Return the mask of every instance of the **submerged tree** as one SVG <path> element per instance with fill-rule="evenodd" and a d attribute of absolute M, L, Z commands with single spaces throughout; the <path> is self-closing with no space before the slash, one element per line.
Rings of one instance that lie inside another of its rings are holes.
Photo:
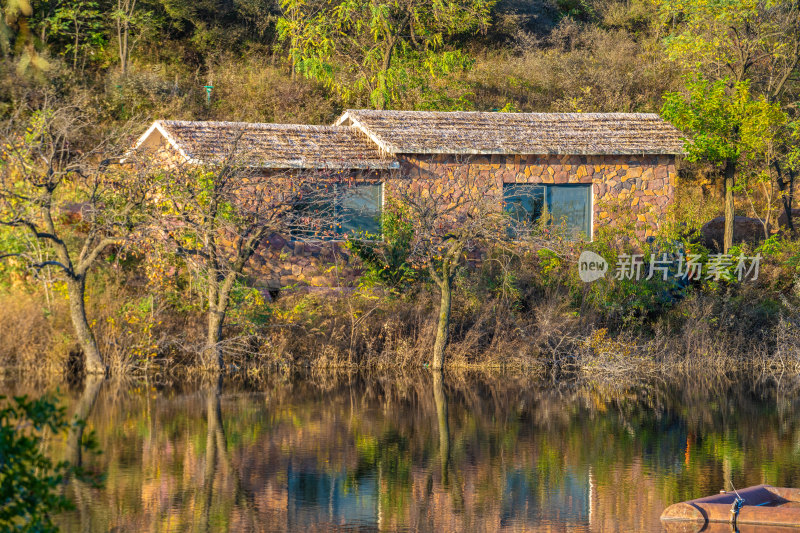
<path fill-rule="evenodd" d="M 397 100 L 403 91 L 421 87 L 425 76 L 436 76 L 467 67 L 471 63 L 464 52 L 456 48 L 447 48 L 444 42 L 458 35 L 488 28 L 493 0 L 453 0 L 429 2 L 372 0 L 340 1 L 282 0 L 283 16 L 279 19 L 277 27 L 280 39 L 288 43 L 292 67 L 308 77 L 319 80 L 346 100 L 360 93 L 366 93 L 374 107 L 384 109 Z"/>
<path fill-rule="evenodd" d="M 0 258 L 14 257 L 22 261 L 36 273 L 49 266 L 61 274 L 66 290 L 73 329 L 84 356 L 84 370 L 91 374 L 105 374 L 106 368 L 86 313 L 86 287 L 90 272 L 102 254 L 113 247 L 121 248 L 133 239 L 142 214 L 147 185 L 146 181 L 134 178 L 138 165 L 130 160 L 126 168 L 112 164 L 115 144 L 108 140 L 82 147 L 83 137 L 90 128 L 90 120 L 74 105 L 35 111 L 26 119 L 21 118 L 10 121 L 0 135 L 3 145 L 0 154 L 0 225 L 10 229 L 18 236 L 17 243 L 28 243 L 23 250 L 0 250 Z M 44 259 L 33 249 L 33 245 L 44 246 L 49 253 Z"/>

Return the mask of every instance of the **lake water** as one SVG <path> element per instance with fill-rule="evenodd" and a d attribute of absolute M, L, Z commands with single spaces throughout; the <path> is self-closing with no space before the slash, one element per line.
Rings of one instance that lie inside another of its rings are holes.
<path fill-rule="evenodd" d="M 662 531 L 658 516 L 666 505 L 727 489 L 767 482 L 779 486 L 800 486 L 800 416 L 796 384 L 761 383 L 757 386 L 725 379 L 668 384 L 661 382 L 622 387 L 595 383 L 560 385 L 511 376 L 483 377 L 446 376 L 443 380 L 424 372 L 418 375 L 269 377 L 268 382 L 249 386 L 230 381 L 174 385 L 92 383 L 68 394 L 70 409 L 86 414 L 104 453 L 82 458 L 86 466 L 106 472 L 105 488 L 96 489 L 73 482 L 65 489 L 77 500 L 77 510 L 58 518 L 63 531 L 560 531 Z"/>

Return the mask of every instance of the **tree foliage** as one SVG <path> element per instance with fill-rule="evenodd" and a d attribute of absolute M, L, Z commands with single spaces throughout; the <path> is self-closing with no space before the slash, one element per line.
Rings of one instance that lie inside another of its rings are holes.
<path fill-rule="evenodd" d="M 381 215 L 381 235 L 365 235 L 348 238 L 345 244 L 366 265 L 366 272 L 362 279 L 368 285 L 381 285 L 398 294 L 409 288 L 421 275 L 411 262 L 411 246 L 414 239 L 414 229 L 408 208 L 400 203 L 390 199 L 385 205 Z"/>
<path fill-rule="evenodd" d="M 700 72 L 710 79 L 717 80 L 728 78 L 735 84 L 750 79 L 756 92 L 774 99 L 780 96 L 787 87 L 787 82 L 800 61 L 800 7 L 797 2 L 780 0 L 658 0 L 659 12 L 663 23 L 670 26 L 671 30 L 665 39 L 666 50 L 669 58 L 682 64 L 687 70 Z"/>
<path fill-rule="evenodd" d="M 335 221 L 332 213 L 316 207 L 329 205 L 330 186 L 338 179 L 324 171 L 279 173 L 266 177 L 250 163 L 249 155 L 238 147 L 239 138 L 232 139 L 221 137 L 216 141 L 225 157 L 215 163 L 204 166 L 181 165 L 152 173 L 149 179 L 154 185 L 150 208 L 150 232 L 153 237 L 154 252 L 176 254 L 183 259 L 204 290 L 207 309 L 207 339 L 201 350 L 203 364 L 210 369 L 221 369 L 223 365 L 223 332 L 230 309 L 233 293 L 252 257 L 272 233 L 295 236 L 297 240 L 329 237 Z"/>
<path fill-rule="evenodd" d="M 87 115 L 75 105 L 55 106 L 36 111 L 28 117 L 17 117 L 0 130 L 0 225 L 13 231 L 21 243 L 27 243 L 23 250 L 0 250 L 0 260 L 11 257 L 23 261 L 35 274 L 46 268 L 53 268 L 66 285 L 75 336 L 83 351 L 86 371 L 93 373 L 105 373 L 105 366 L 86 315 L 85 294 L 89 274 L 102 254 L 112 247 L 120 248 L 131 241 L 142 218 L 142 207 L 149 184 L 144 180 L 136 179 L 138 164 L 131 160 L 125 169 L 110 163 L 119 147 L 109 139 L 92 139 L 91 145 L 81 146 L 80 137 L 89 127 Z M 44 257 L 37 253 L 41 247 L 47 251 Z"/>
<path fill-rule="evenodd" d="M 488 28 L 493 0 L 438 0 L 431 2 L 419 2 L 412 0 L 319 0 L 282 0 L 283 14 L 276 24 L 280 39 L 287 43 L 293 67 L 308 77 L 319 80 L 349 102 L 366 93 L 372 106 L 383 109 L 395 102 L 402 91 L 412 90 L 433 91 L 427 78 L 433 78 L 470 67 L 470 59 L 462 50 L 449 44 L 462 34 Z"/>
<path fill-rule="evenodd" d="M 674 92 L 665 94 L 662 115 L 677 127 L 687 133 L 689 137 L 685 146 L 690 160 L 695 161 L 705 160 L 719 164 L 729 160 L 737 160 L 745 148 L 742 134 L 749 117 L 752 100 L 747 82 L 736 82 L 729 91 L 727 79 L 712 82 L 700 77 L 687 79 L 686 92 Z"/>

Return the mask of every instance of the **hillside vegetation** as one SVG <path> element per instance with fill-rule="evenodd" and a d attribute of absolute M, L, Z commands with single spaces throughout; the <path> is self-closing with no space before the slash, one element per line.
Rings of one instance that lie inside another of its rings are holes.
<path fill-rule="evenodd" d="M 800 6 L 791 0 L 433 0 L 48 0 L 1 0 L 0 7 L 0 113 L 3 147 L 0 167 L 0 364 L 7 367 L 124 372 L 219 362 L 218 368 L 303 364 L 329 366 L 417 366 L 427 363 L 436 333 L 440 280 L 453 290 L 449 332 L 436 345 L 448 344 L 448 365 L 508 365 L 555 372 L 690 371 L 697 368 L 733 370 L 748 366 L 776 372 L 800 367 L 798 299 L 800 295 L 800 253 L 793 208 L 800 159 L 798 109 L 800 94 Z M 435 254 L 416 264 L 407 254 L 420 220 L 399 205 L 387 211 L 382 232 L 389 237 L 374 249 L 350 242 L 351 250 L 363 263 L 363 276 L 344 290 L 323 294 L 286 290 L 275 300 L 245 284 L 243 272 L 258 238 L 231 256 L 230 270 L 220 271 L 216 254 L 201 274 L 191 269 L 185 250 L 209 258 L 207 243 L 227 227 L 242 242 L 265 231 L 250 214 L 229 212 L 236 183 L 229 168 L 201 169 L 180 179 L 131 163 L 123 169 L 110 164 L 155 119 L 209 120 L 329 124 L 346 108 L 519 112 L 658 112 L 688 135 L 676 201 L 654 242 L 639 242 L 623 229 L 598 235 L 590 247 L 613 264 L 622 253 L 682 249 L 706 260 L 723 251 L 729 258 L 762 256 L 759 281 L 739 284 L 731 269 L 684 287 L 610 279 L 588 286 L 579 281 L 574 267 L 581 245 L 539 235 L 528 246 L 511 249 L 482 229 L 454 249 L 447 265 Z M 155 186 L 158 197 L 182 196 L 205 233 L 174 235 L 169 206 L 147 204 Z M 479 239 L 496 244 L 479 267 L 466 261 L 467 248 Z M 724 214 L 724 235 L 712 244 L 698 233 L 704 222 Z M 734 216 L 752 217 L 756 235 L 734 234 Z M 164 239 L 144 231 L 158 225 Z"/>
<path fill-rule="evenodd" d="M 668 59 L 662 44 L 667 28 L 658 16 L 658 5 L 648 1 L 617 2 L 459 1 L 425 3 L 415 2 L 356 2 L 240 0 L 229 2 L 188 2 L 172 0 L 52 1 L 7 0 L 4 4 L 2 111 L 8 113 L 48 91 L 64 96 L 82 92 L 90 93 L 101 122 L 163 118 L 329 123 L 346 107 L 382 107 L 439 110 L 595 111 L 659 111 L 663 92 L 679 87 L 681 68 Z M 383 68 L 388 42 L 396 38 L 388 70 Z M 206 85 L 213 85 L 210 102 L 206 103 Z M 320 24 L 341 17 L 342 23 Z M 347 3 L 349 14 L 338 11 Z"/>

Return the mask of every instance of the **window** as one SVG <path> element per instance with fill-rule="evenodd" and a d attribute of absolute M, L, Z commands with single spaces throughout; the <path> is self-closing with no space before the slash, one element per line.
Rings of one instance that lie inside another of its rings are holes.
<path fill-rule="evenodd" d="M 521 226 L 529 226 L 541 221 L 546 223 L 558 225 L 564 228 L 572 238 L 591 238 L 591 184 L 547 185 L 535 184 L 505 184 L 503 190 L 505 209 L 509 216 Z M 519 233 L 515 228 L 511 233 Z"/>
<path fill-rule="evenodd" d="M 540 219 L 544 209 L 545 187 L 541 185 L 517 184 L 505 184 L 503 190 L 505 206 L 505 210 L 515 222 L 521 225 L 531 225 L 535 223 Z"/>
<path fill-rule="evenodd" d="M 294 238 L 325 240 L 336 240 L 348 235 L 361 235 L 365 233 L 376 235 L 381 234 L 380 219 L 382 204 L 382 184 L 358 184 L 354 185 L 335 184 L 328 186 L 319 187 L 307 193 L 306 201 L 294 207 L 291 233 Z"/>
<path fill-rule="evenodd" d="M 355 235 L 366 233 L 377 235 L 381 235 L 380 219 L 382 204 L 382 184 L 365 184 L 352 186 L 338 186 L 335 197 L 336 205 L 336 213 L 339 226 L 338 233 L 342 235 L 346 234 Z"/>

